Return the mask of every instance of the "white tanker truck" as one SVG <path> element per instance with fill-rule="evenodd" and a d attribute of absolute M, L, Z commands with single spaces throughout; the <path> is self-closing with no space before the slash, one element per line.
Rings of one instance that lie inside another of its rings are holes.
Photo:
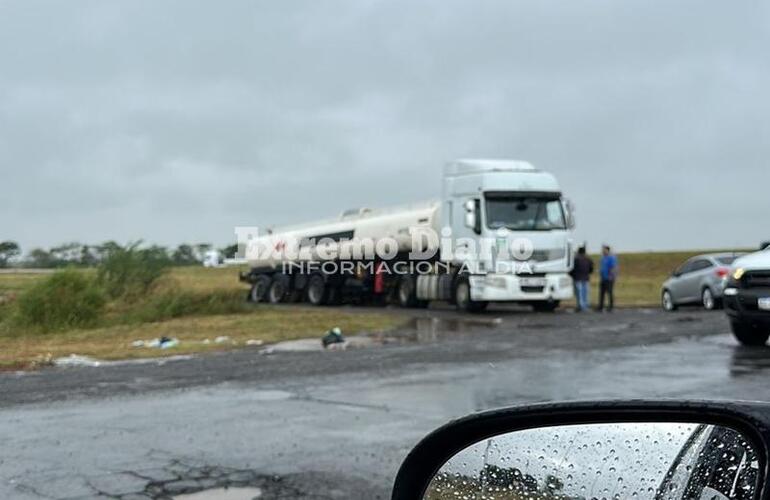
<path fill-rule="evenodd" d="M 404 307 L 424 307 L 432 301 L 447 301 L 466 311 L 481 311 L 491 302 L 517 302 L 530 304 L 537 310 L 552 311 L 564 300 L 572 297 L 573 287 L 569 274 L 573 260 L 571 231 L 574 226 L 571 204 L 563 197 L 555 177 L 525 162 L 505 160 L 456 160 L 445 167 L 443 178 L 442 199 L 411 206 L 376 210 L 366 208 L 346 211 L 335 219 L 274 230 L 245 242 L 243 248 L 251 269 L 241 274 L 241 280 L 250 284 L 249 299 L 256 302 L 291 302 L 304 300 L 315 305 L 338 303 L 378 303 L 397 302 Z"/>

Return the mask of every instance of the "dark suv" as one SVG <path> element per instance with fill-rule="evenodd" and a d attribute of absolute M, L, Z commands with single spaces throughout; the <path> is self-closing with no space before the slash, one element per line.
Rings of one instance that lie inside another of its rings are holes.
<path fill-rule="evenodd" d="M 733 332 L 736 338 L 744 345 L 764 345 L 770 336 L 770 248 L 737 259 L 734 263 L 728 283 L 723 292 L 723 301 L 725 309 L 730 319 Z"/>

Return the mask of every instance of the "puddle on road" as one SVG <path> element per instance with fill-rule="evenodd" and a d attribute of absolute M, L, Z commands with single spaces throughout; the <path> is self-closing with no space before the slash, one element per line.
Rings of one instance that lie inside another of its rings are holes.
<path fill-rule="evenodd" d="M 748 375 L 770 369 L 770 348 L 765 346 L 757 347 L 737 346 L 734 349 L 731 361 L 730 370 L 731 375 L 735 376 Z"/>
<path fill-rule="evenodd" d="M 481 328 L 495 328 L 503 323 L 501 317 L 455 318 L 419 317 L 410 320 L 404 328 L 401 334 L 396 333 L 393 338 L 400 339 L 404 339 L 421 343 L 436 341 L 442 335 L 464 333 L 468 333 Z"/>
<path fill-rule="evenodd" d="M 220 488 L 192 493 L 179 495 L 172 497 L 175 500 L 252 500 L 262 498 L 262 491 L 258 488 L 241 488 L 235 487 L 233 488 Z"/>
<path fill-rule="evenodd" d="M 371 337 L 357 336 L 346 337 L 344 343 L 335 344 L 331 344 L 325 349 L 320 339 L 316 338 L 300 339 L 280 342 L 271 345 L 260 350 L 260 354 L 270 354 L 286 352 L 315 352 L 329 350 L 336 350 L 355 349 L 365 347 L 369 347 L 375 344 L 375 339 Z"/>
<path fill-rule="evenodd" d="M 301 339 L 279 342 L 266 347 L 260 350 L 260 354 L 270 354 L 292 352 L 318 352 L 328 350 L 341 350 L 373 347 L 401 342 L 412 343 L 410 342 L 424 343 L 435 342 L 442 336 L 456 334 L 470 333 L 482 329 L 490 329 L 498 327 L 503 321 L 501 317 L 455 318 L 417 317 L 412 319 L 399 329 L 391 331 L 346 337 L 344 342 L 339 344 L 331 344 L 325 349 L 318 338 Z M 531 325 L 536 327 L 541 325 Z"/>
<path fill-rule="evenodd" d="M 279 390 L 258 390 L 250 392 L 252 398 L 258 401 L 279 401 L 291 399 L 294 395 L 293 393 L 285 391 Z"/>

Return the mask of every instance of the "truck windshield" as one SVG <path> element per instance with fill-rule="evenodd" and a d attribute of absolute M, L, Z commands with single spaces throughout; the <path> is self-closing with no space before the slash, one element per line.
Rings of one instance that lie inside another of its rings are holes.
<path fill-rule="evenodd" d="M 486 197 L 486 219 L 488 228 L 493 229 L 506 228 L 512 230 L 533 230 L 538 231 L 562 229 L 566 229 L 565 219 L 560 200 L 556 197 L 532 196 L 504 196 L 497 195 Z"/>

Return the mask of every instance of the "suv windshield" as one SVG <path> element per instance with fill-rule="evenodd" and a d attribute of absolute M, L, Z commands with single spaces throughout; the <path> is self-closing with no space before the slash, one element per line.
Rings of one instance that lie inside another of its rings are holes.
<path fill-rule="evenodd" d="M 552 196 L 487 196 L 486 202 L 487 226 L 491 229 L 506 228 L 512 230 L 533 230 L 538 231 L 560 229 L 567 229 L 560 199 Z"/>

